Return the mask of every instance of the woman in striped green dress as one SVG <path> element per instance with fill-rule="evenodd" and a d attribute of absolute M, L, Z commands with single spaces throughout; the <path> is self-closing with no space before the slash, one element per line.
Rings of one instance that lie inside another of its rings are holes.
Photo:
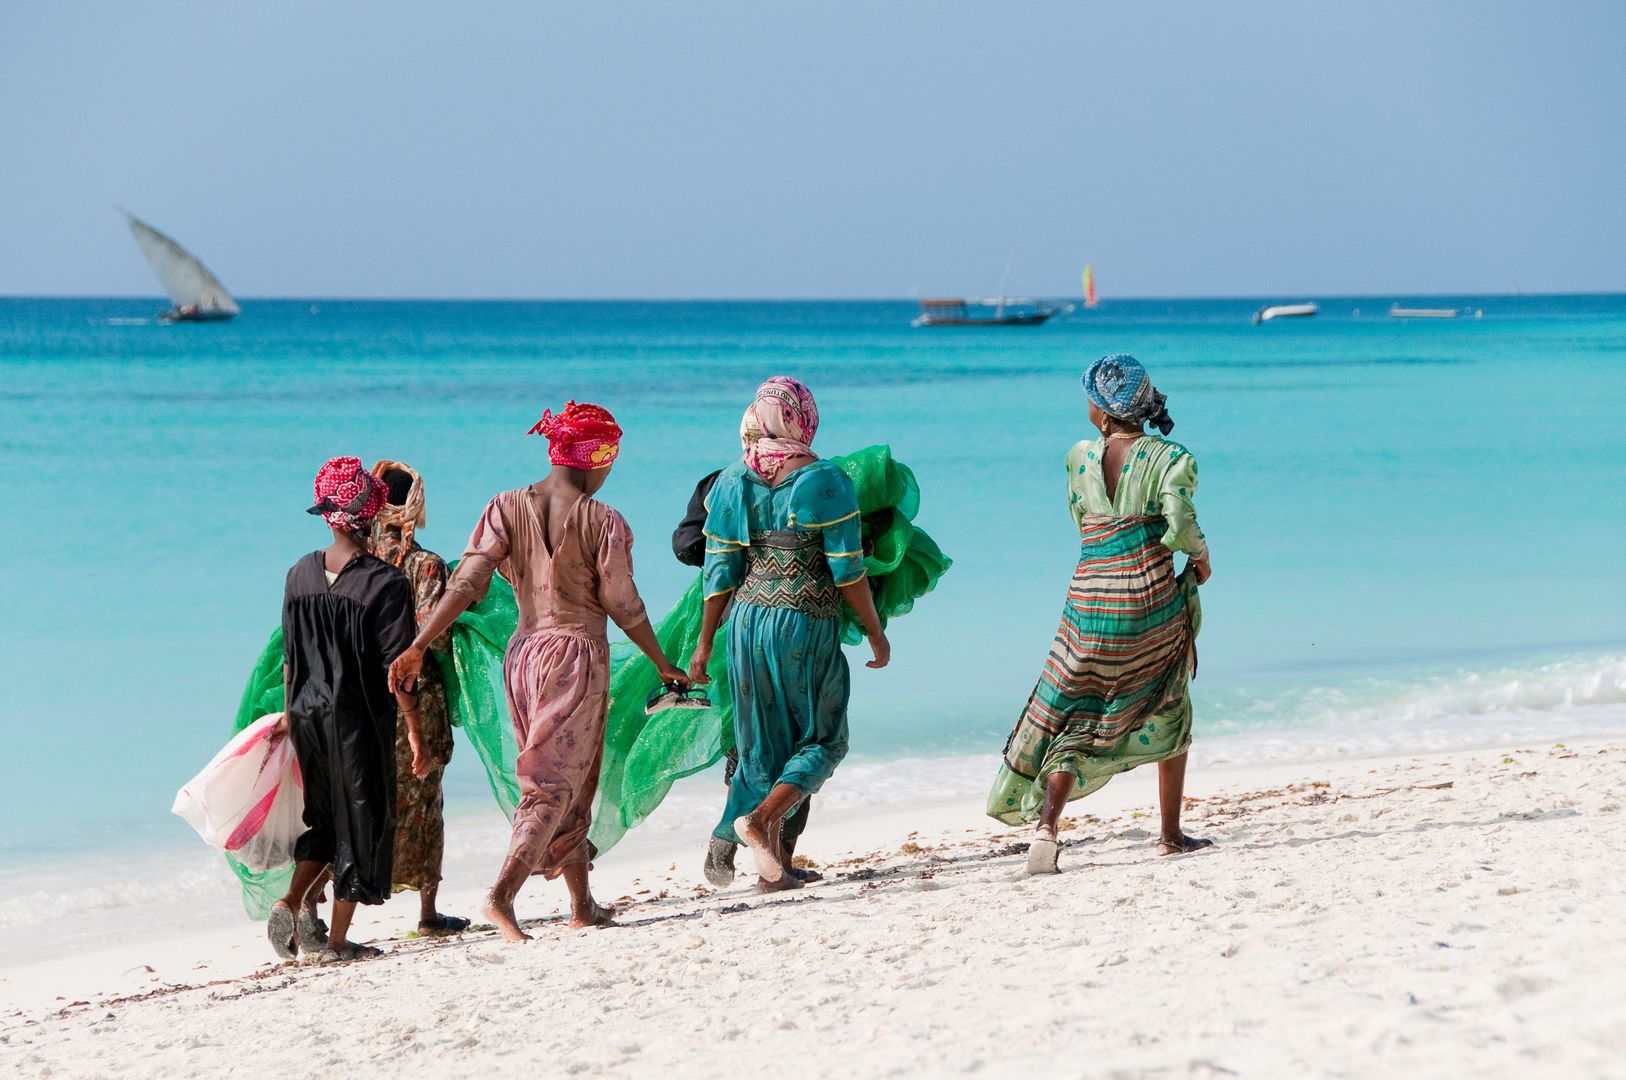
<path fill-rule="evenodd" d="M 1142 364 L 1122 354 L 1096 360 L 1084 377 L 1090 420 L 1102 437 L 1077 444 L 1066 457 L 1070 508 L 1081 537 L 1081 555 L 1071 582 L 1060 625 L 1042 673 L 1011 736 L 988 805 L 988 814 L 1009 824 L 1039 821 L 1028 859 L 1029 873 L 1056 873 L 1059 848 L 1056 833 L 1065 804 L 1099 789 L 1114 775 L 1149 762 L 1159 762 L 1162 854 L 1184 853 L 1210 844 L 1184 835 L 1179 819 L 1192 714 L 1186 686 L 1196 667 L 1195 636 L 1201 620 L 1196 588 L 1210 576 L 1208 547 L 1194 515 L 1197 463 L 1186 448 L 1164 437 L 1172 428 L 1164 396 L 1155 390 Z M 1185 572 L 1175 575 L 1174 554 L 1186 555 Z M 1148 422 L 1162 434 L 1146 433 Z"/>

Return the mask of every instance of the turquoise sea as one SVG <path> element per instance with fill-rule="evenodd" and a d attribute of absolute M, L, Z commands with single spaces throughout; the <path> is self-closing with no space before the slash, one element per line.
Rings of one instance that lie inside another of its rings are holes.
<path fill-rule="evenodd" d="M 854 673 L 853 756 L 881 795 L 932 789 L 932 759 L 997 754 L 1046 654 L 1076 549 L 1063 488 L 1062 453 L 1089 432 L 1078 374 L 1098 354 L 1127 350 L 1147 362 L 1203 475 L 1197 506 L 1215 552 L 1195 687 L 1199 745 L 1214 759 L 1285 758 L 1558 738 L 1586 731 L 1626 731 L 1626 296 L 1322 298 L 1319 318 L 1251 326 L 1260 299 L 1111 301 L 1031 330 L 913 330 L 910 302 L 598 303 L 251 301 L 231 325 L 161 326 L 153 299 L 0 299 L 1 734 L 0 861 L 15 870 L 36 861 L 201 845 L 168 810 L 174 792 L 225 740 L 246 674 L 277 620 L 285 568 L 326 536 L 306 513 L 314 469 L 335 453 L 409 460 L 428 482 L 426 545 L 454 557 L 487 497 L 545 471 L 545 443 L 524 434 L 546 406 L 591 399 L 614 410 L 628 434 L 605 499 L 625 512 L 638 536 L 637 577 L 652 611 L 665 611 L 690 578 L 667 544 L 696 479 L 735 456 L 739 415 L 763 376 L 792 373 L 813 386 L 824 418 L 816 446 L 829 454 L 884 442 L 916 470 L 925 492 L 920 520 L 957 562 L 941 587 L 894 627 L 892 668 Z M 1387 319 L 1390 300 L 1482 311 L 1450 322 Z M 453 803 L 490 801 L 471 752 L 454 762 Z"/>

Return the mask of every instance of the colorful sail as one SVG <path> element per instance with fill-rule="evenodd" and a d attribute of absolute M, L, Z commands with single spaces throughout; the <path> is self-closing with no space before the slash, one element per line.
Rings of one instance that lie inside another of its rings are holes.
<path fill-rule="evenodd" d="M 1093 269 L 1092 265 L 1086 265 L 1083 274 L 1083 283 L 1086 308 L 1095 308 L 1097 304 L 1097 297 L 1094 280 Z"/>

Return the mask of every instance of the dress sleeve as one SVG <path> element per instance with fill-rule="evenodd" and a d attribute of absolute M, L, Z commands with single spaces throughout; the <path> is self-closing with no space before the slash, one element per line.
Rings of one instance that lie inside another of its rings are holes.
<path fill-rule="evenodd" d="M 1199 557 L 1207 551 L 1206 541 L 1197 521 L 1194 500 L 1198 483 L 1197 464 L 1195 458 L 1183 448 L 1176 446 L 1172 452 L 1169 465 L 1164 471 L 1159 493 L 1161 511 L 1169 526 L 1161 542 L 1173 551 L 1183 552 L 1193 557 Z"/>
<path fill-rule="evenodd" d="M 749 545 L 750 527 L 743 486 L 744 480 L 735 469 L 729 468 L 720 475 L 705 498 L 706 515 L 704 528 L 705 550 L 703 569 L 703 591 L 706 599 L 733 592 L 743 580 L 746 566 L 746 550 Z"/>
<path fill-rule="evenodd" d="M 824 552 L 836 586 L 847 586 L 862 580 L 867 572 L 863 550 L 861 517 L 854 487 L 851 479 L 837 467 L 829 465 L 799 481 L 792 495 L 792 527 L 799 531 L 820 531 Z"/>
<path fill-rule="evenodd" d="M 1087 509 L 1081 492 L 1082 478 L 1088 466 L 1084 443 L 1073 446 L 1064 459 L 1064 468 L 1066 473 L 1069 510 L 1077 528 L 1082 529 L 1084 517 Z"/>
<path fill-rule="evenodd" d="M 621 514 L 613 509 L 607 509 L 597 552 L 597 567 L 599 579 L 599 599 L 607 614 L 624 630 L 647 621 L 647 613 L 634 581 L 631 551 L 633 542 L 632 532 Z"/>
<path fill-rule="evenodd" d="M 393 575 L 381 591 L 372 614 L 373 632 L 386 666 L 408 648 L 416 636 L 417 626 L 413 601 L 413 591 L 405 576 L 397 573 Z"/>
<path fill-rule="evenodd" d="M 472 604 L 484 598 L 489 588 L 490 581 L 497 568 L 510 554 L 510 540 L 502 515 L 500 495 L 492 499 L 474 528 L 463 555 L 446 588 L 450 592 L 465 596 Z"/>
<path fill-rule="evenodd" d="M 413 593 L 416 620 L 420 626 L 428 620 L 447 588 L 448 572 L 445 562 L 439 556 L 427 551 L 420 551 L 413 567 L 410 582 Z M 451 653 L 451 637 L 449 628 L 428 645 L 431 650 L 443 653 Z"/>

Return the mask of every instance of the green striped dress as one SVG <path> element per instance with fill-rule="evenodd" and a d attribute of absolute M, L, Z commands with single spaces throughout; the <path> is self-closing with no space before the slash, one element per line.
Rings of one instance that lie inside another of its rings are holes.
<path fill-rule="evenodd" d="M 1197 484 L 1197 463 L 1184 446 L 1151 434 L 1132 444 L 1111 500 L 1102 475 L 1104 439 L 1078 443 L 1066 457 L 1070 507 L 1081 537 L 1080 559 L 1070 584 L 1060 625 L 1040 677 L 1010 737 L 986 812 L 1011 825 L 1037 818 L 1049 775 L 1069 771 L 1077 780 L 1072 799 L 1097 791 L 1114 775 L 1146 763 L 1177 756 L 1189 746 L 1192 714 L 1186 686 L 1195 669 L 1195 637 L 1201 619 L 1193 577 L 1174 573 L 1174 553 L 1199 556 L 1207 549 L 1192 506 Z"/>

